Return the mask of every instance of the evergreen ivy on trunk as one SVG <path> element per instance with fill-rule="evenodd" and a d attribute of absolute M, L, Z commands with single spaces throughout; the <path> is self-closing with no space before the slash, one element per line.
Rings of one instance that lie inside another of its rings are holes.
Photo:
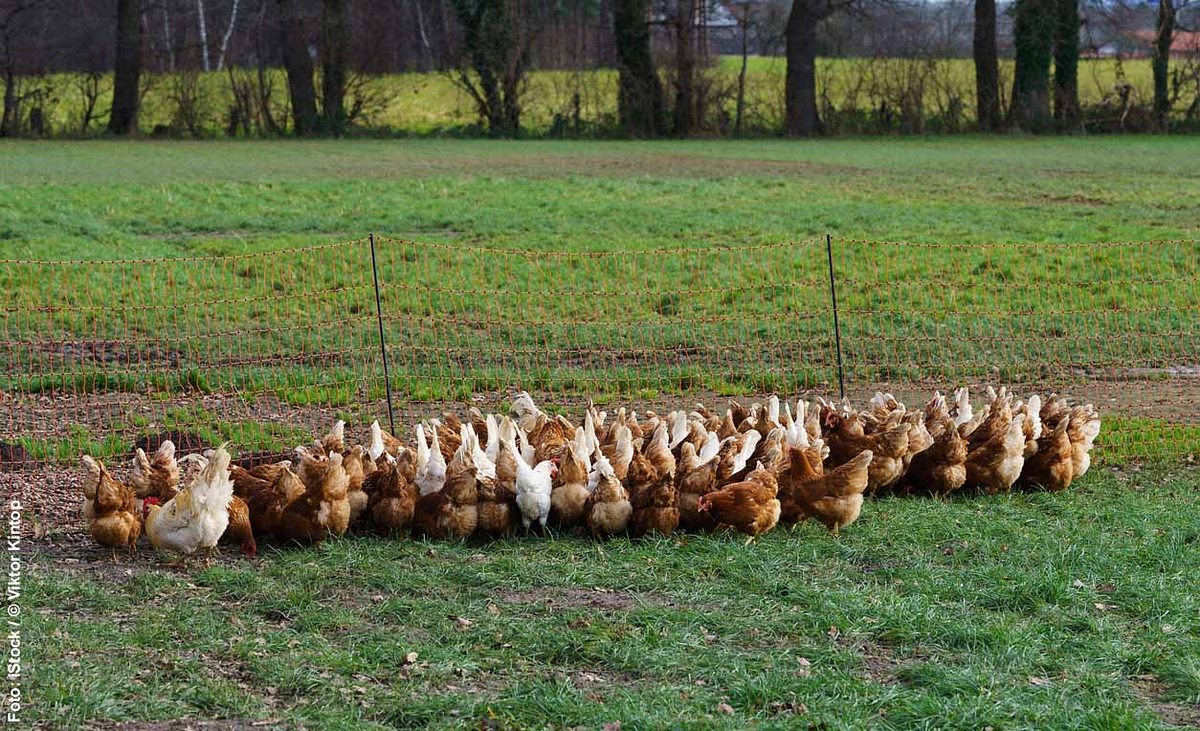
<path fill-rule="evenodd" d="M 1016 0 L 1014 12 L 1014 28 L 1015 64 L 1011 114 L 1011 120 L 1015 126 L 1030 132 L 1045 132 L 1053 126 L 1050 108 L 1050 70 L 1055 29 L 1054 0 Z"/>
<path fill-rule="evenodd" d="M 976 86 L 977 122 L 980 129 L 984 131 L 993 131 L 999 129 L 1002 125 L 999 72 L 996 39 L 996 0 L 976 0 L 974 7 L 975 21 L 973 39 L 973 51 Z"/>
<path fill-rule="evenodd" d="M 1170 51 L 1174 36 L 1176 21 L 1176 11 L 1174 0 L 1159 0 L 1159 4 L 1152 58 L 1152 66 L 1154 90 L 1153 107 L 1155 123 L 1159 131 L 1168 131 L 1171 102 L 1169 88 L 1169 65 Z"/>
<path fill-rule="evenodd" d="M 1080 18 L 1078 0 L 1056 0 L 1056 18 L 1054 44 L 1054 117 L 1060 129 L 1071 129 L 1077 126 L 1080 120 L 1080 111 L 1078 90 L 1079 38 Z"/>
<path fill-rule="evenodd" d="M 618 107 L 620 122 L 630 137 L 654 137 L 664 130 L 662 87 L 654 67 L 651 52 L 651 36 L 648 20 L 650 8 L 650 0 L 613 0 L 613 27 L 619 74 L 619 86 Z"/>

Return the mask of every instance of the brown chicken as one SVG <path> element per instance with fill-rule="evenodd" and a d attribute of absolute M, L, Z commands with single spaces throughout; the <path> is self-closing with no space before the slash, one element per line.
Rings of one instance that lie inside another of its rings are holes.
<path fill-rule="evenodd" d="M 680 521 L 680 512 L 677 504 L 678 494 L 673 475 L 664 474 L 654 483 L 640 490 L 636 498 L 630 493 L 632 512 L 630 522 L 630 532 L 637 538 L 651 533 L 669 535 L 678 528 Z"/>
<path fill-rule="evenodd" d="M 175 445 L 170 440 L 164 440 L 151 458 L 140 448 L 136 450 L 130 482 L 135 491 L 137 498 L 155 497 L 164 503 L 175 497 L 179 490 L 180 472 L 175 456 Z"/>
<path fill-rule="evenodd" d="M 477 508 L 478 520 L 475 533 L 490 538 L 503 538 L 512 535 L 519 520 L 516 502 L 516 494 L 507 481 L 480 476 L 477 479 Z"/>
<path fill-rule="evenodd" d="M 904 474 L 904 459 L 908 454 L 911 425 L 904 423 L 877 434 L 864 434 L 861 423 L 856 415 L 843 415 L 833 411 L 827 411 L 824 418 L 827 429 L 826 438 L 830 450 L 829 463 L 834 466 L 844 464 L 865 451 L 871 451 L 873 455 L 869 468 L 867 494 L 873 494 L 877 491 L 895 484 Z"/>
<path fill-rule="evenodd" d="M 614 474 L 618 480 L 624 480 L 634 453 L 633 439 L 632 432 L 625 424 L 617 423 L 610 432 L 612 441 L 601 445 L 601 453 L 609 462 Z"/>
<path fill-rule="evenodd" d="M 585 505 L 590 494 L 588 490 L 588 470 L 584 441 L 578 433 L 573 447 L 567 450 L 560 464 L 556 482 L 552 489 L 550 519 L 551 523 L 561 528 L 569 528 L 583 524 Z"/>
<path fill-rule="evenodd" d="M 230 468 L 229 474 L 233 481 L 234 496 L 245 502 L 250 514 L 250 523 L 254 534 L 261 536 L 267 534 L 280 535 L 280 524 L 283 513 L 305 493 L 304 485 L 292 470 L 289 462 L 278 462 L 273 465 L 263 465 L 270 468 L 259 471 L 264 478 L 238 467 Z"/>
<path fill-rule="evenodd" d="M 618 534 L 626 530 L 632 513 L 632 507 L 625 489 L 617 478 L 612 466 L 606 457 L 602 456 L 597 459 L 596 468 L 599 478 L 595 489 L 591 494 L 585 504 L 585 522 L 592 537 L 598 539 Z"/>
<path fill-rule="evenodd" d="M 383 458 L 383 466 L 367 478 L 370 488 L 367 492 L 370 497 L 368 508 L 372 523 L 377 531 L 385 535 L 401 535 L 407 530 L 412 520 L 416 502 L 418 498 L 418 490 L 414 483 L 415 473 L 415 457 L 412 451 L 403 447 L 398 450 L 398 458 L 388 454 Z"/>
<path fill-rule="evenodd" d="M 781 507 L 780 519 L 787 523 L 795 523 L 810 517 L 817 519 L 836 535 L 843 528 L 853 523 L 859 516 L 863 502 L 863 493 L 867 487 L 869 466 L 873 456 L 870 451 L 863 451 L 849 461 L 827 472 L 821 472 L 813 450 L 793 446 L 790 450 L 788 467 L 778 478 L 778 496 Z"/>
<path fill-rule="evenodd" d="M 759 464 L 743 481 L 731 484 L 701 497 L 699 501 L 699 511 L 708 513 L 719 523 L 727 525 L 749 536 L 746 543 L 774 528 L 780 517 L 781 505 L 778 499 L 778 485 L 775 477 Z"/>
<path fill-rule="evenodd" d="M 1007 430 L 996 437 L 969 450 L 966 462 L 967 484 L 986 490 L 990 494 L 1008 491 L 1018 478 L 1021 473 L 1024 462 L 1024 454 L 1025 438 L 1023 429 L 1024 415 L 1021 414 L 1011 418 Z"/>
<path fill-rule="evenodd" d="M 255 558 L 257 554 L 257 545 L 254 534 L 249 506 L 244 500 L 235 495 L 231 499 L 227 510 L 229 519 L 226 529 L 222 536 L 221 541 L 237 544 L 243 554 L 249 558 Z"/>
<path fill-rule="evenodd" d="M 1042 436 L 1037 440 L 1035 453 L 1025 459 L 1019 479 L 1022 485 L 1041 488 L 1053 492 L 1067 489 L 1073 480 L 1074 474 L 1073 446 L 1069 434 L 1071 418 L 1060 419 L 1053 430 L 1044 430 Z"/>
<path fill-rule="evenodd" d="M 304 542 L 318 542 L 330 536 L 341 536 L 348 530 L 350 515 L 350 505 L 348 495 L 349 479 L 343 465 L 344 459 L 341 454 L 333 451 L 327 459 L 302 455 L 296 475 L 305 488 L 303 494 L 285 506 L 275 506 L 278 513 L 278 525 L 275 532 L 279 537 Z M 284 485 L 290 494 L 294 494 L 295 485 Z M 286 472 L 281 475 L 281 479 L 288 477 Z"/>
<path fill-rule="evenodd" d="M 347 497 L 350 509 L 350 526 L 357 527 L 366 521 L 369 496 L 364 489 L 364 485 L 367 475 L 365 464 L 370 461 L 363 446 L 356 445 L 348 451 L 343 454 L 343 468 L 347 476 Z M 371 462 L 371 472 L 375 471 L 375 464 Z"/>
<path fill-rule="evenodd" d="M 719 446 L 715 432 L 706 443 L 702 453 L 698 454 L 694 445 L 689 442 L 683 442 L 681 449 L 681 455 L 678 461 L 678 505 L 680 512 L 680 525 L 687 530 L 713 530 L 716 526 L 716 522 L 709 513 L 699 510 L 699 502 L 701 497 L 718 489 L 717 472 L 718 472 L 717 451 Z"/>
<path fill-rule="evenodd" d="M 930 447 L 914 457 L 903 479 L 903 484 L 909 491 L 926 493 L 938 496 L 944 496 L 962 487 L 966 481 L 967 443 L 947 416 L 944 421 L 938 423 L 930 431 L 933 441 Z"/>
<path fill-rule="evenodd" d="M 473 461 L 471 448 L 460 441 L 460 446 L 448 464 L 446 482 L 441 490 L 420 497 L 416 504 L 412 523 L 414 535 L 438 539 L 467 538 L 474 533 L 478 524 L 478 504 L 477 469 Z"/>
<path fill-rule="evenodd" d="M 135 554 L 138 539 L 142 531 L 142 518 L 135 505 L 136 495 L 133 488 L 116 480 L 103 465 L 86 454 L 82 459 L 87 472 L 84 485 L 84 493 L 92 495 L 91 516 L 89 520 L 89 531 L 95 542 L 112 549 L 112 559 L 116 561 L 116 548 L 122 547 Z"/>

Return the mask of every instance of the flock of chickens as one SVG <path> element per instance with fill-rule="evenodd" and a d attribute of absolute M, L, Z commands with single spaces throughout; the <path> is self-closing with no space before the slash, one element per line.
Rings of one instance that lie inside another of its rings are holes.
<path fill-rule="evenodd" d="M 225 446 L 176 459 L 174 444 L 165 441 L 152 456 L 138 449 L 127 483 L 118 480 L 98 461 L 86 455 L 83 511 L 93 538 L 103 546 L 134 551 L 143 532 L 155 548 L 177 554 L 180 562 L 199 552 L 206 560 L 222 538 L 235 543 L 249 556 L 256 555 L 256 536 L 312 543 L 356 529 L 443 539 L 509 536 L 521 530 L 584 529 L 595 538 L 730 527 L 754 539 L 778 525 L 814 518 L 835 533 L 858 519 L 864 496 L 888 492 L 945 495 L 966 486 L 997 494 L 1018 485 L 1060 491 L 1087 472 L 1101 421 L 1092 405 L 1071 405 L 1061 396 L 1021 399 L 989 388 L 986 405 L 974 410 L 964 388 L 949 401 L 939 392 L 920 410 L 910 410 L 889 394 L 876 394 L 864 411 L 819 399 L 792 405 L 775 398 L 746 407 L 734 401 L 722 415 L 702 407 L 661 415 L 619 410 L 613 416 L 589 406 L 582 425 L 542 411 L 524 391 L 513 401 L 511 418 L 472 410 L 465 422 L 450 412 L 415 427 L 415 447 L 405 444 L 373 422 L 367 444 L 348 445 L 341 420 L 324 438 L 296 449 L 294 460 L 244 467 L 233 464 Z"/>

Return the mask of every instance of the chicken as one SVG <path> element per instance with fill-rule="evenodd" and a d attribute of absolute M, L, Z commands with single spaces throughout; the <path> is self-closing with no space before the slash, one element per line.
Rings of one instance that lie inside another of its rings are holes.
<path fill-rule="evenodd" d="M 582 524 L 584 517 L 584 507 L 590 493 L 588 489 L 589 457 L 591 452 L 585 430 L 580 429 L 565 454 L 561 463 L 556 484 L 552 487 L 550 519 L 551 523 L 561 528 L 568 528 Z"/>
<path fill-rule="evenodd" d="M 1091 404 L 1075 407 L 1070 414 L 1070 425 L 1068 429 L 1068 434 L 1072 444 L 1073 479 L 1077 479 L 1083 476 L 1088 470 L 1091 463 L 1090 452 L 1101 429 L 1101 419 Z"/>
<path fill-rule="evenodd" d="M 247 505 L 254 534 L 259 536 L 271 534 L 284 538 L 291 538 L 280 529 L 284 513 L 305 494 L 305 486 L 290 468 L 290 462 L 282 462 L 273 465 L 274 469 L 260 477 L 243 470 L 241 475 L 237 474 L 238 467 L 230 471 L 234 484 L 235 497 L 243 500 Z"/>
<path fill-rule="evenodd" d="M 911 491 L 924 492 L 938 496 L 944 496 L 962 487 L 966 480 L 967 443 L 955 427 L 951 418 L 947 415 L 929 431 L 932 438 L 932 446 L 914 457 L 903 479 L 903 484 Z"/>
<path fill-rule="evenodd" d="M 364 466 L 364 459 L 371 464 L 374 472 L 374 463 L 367 459 L 365 449 L 360 445 L 356 445 L 343 455 L 343 468 L 347 476 L 347 498 L 349 502 L 350 514 L 349 522 L 350 526 L 357 526 L 366 520 L 369 497 L 364 488 L 366 473 Z"/>
<path fill-rule="evenodd" d="M 778 496 L 781 507 L 780 519 L 788 523 L 795 523 L 809 517 L 815 518 L 836 535 L 843 528 L 853 523 L 859 516 L 863 502 L 863 494 L 868 484 L 869 466 L 873 457 L 870 451 L 863 451 L 849 461 L 826 472 L 820 472 L 819 461 L 813 462 L 814 454 L 811 449 L 790 446 L 788 467 L 778 478 Z"/>
<path fill-rule="evenodd" d="M 440 448 L 438 434 L 436 429 L 431 431 L 432 447 L 426 442 L 424 426 L 419 424 L 415 428 L 417 443 L 415 482 L 421 497 L 441 490 L 446 482 L 447 465 Z"/>
<path fill-rule="evenodd" d="M 762 435 L 755 431 L 743 432 L 723 439 L 718 455 L 718 481 L 722 484 L 734 479 L 745 471 L 749 461 L 755 452 Z"/>
<path fill-rule="evenodd" d="M 655 469 L 658 479 L 636 491 L 630 490 L 629 494 L 632 511 L 629 523 L 630 531 L 636 538 L 653 532 L 668 536 L 679 527 L 680 513 L 678 506 L 678 492 L 674 482 L 674 473 L 662 473 Z"/>
<path fill-rule="evenodd" d="M 208 458 L 204 468 L 173 498 L 160 506 L 157 498 L 149 497 L 144 501 L 144 520 L 146 533 L 154 548 L 179 554 L 181 562 L 197 551 L 203 551 L 206 560 L 228 527 L 229 521 L 229 505 L 233 496 L 233 484 L 229 471 L 230 455 L 223 444 Z"/>
<path fill-rule="evenodd" d="M 681 449 L 681 456 L 678 462 L 678 496 L 677 500 L 680 513 L 680 526 L 690 530 L 710 530 L 716 527 L 716 523 L 710 514 L 699 510 L 699 501 L 701 497 L 717 489 L 718 457 L 720 443 L 716 433 L 711 433 L 699 453 L 691 442 L 684 442 Z"/>
<path fill-rule="evenodd" d="M 343 455 L 334 452 L 324 459 L 302 454 L 296 475 L 304 488 L 303 494 L 280 511 L 278 533 L 282 538 L 306 542 L 318 542 L 332 536 L 342 536 L 347 530 L 350 522 L 349 477 L 345 471 Z M 289 484 L 287 488 L 294 493 L 294 486 Z"/>
<path fill-rule="evenodd" d="M 500 479 L 478 476 L 477 481 L 477 511 L 478 517 L 476 534 L 492 538 L 502 538 L 510 536 L 513 532 L 520 512 L 516 503 L 516 495 L 508 486 L 501 484 Z"/>
<path fill-rule="evenodd" d="M 911 424 L 902 423 L 885 431 L 869 435 L 862 432 L 862 424 L 854 413 L 848 416 L 827 410 L 824 419 L 828 428 L 827 441 L 830 450 L 829 459 L 832 467 L 846 463 L 864 451 L 871 451 L 873 455 L 869 468 L 867 494 L 873 494 L 877 491 L 895 484 L 904 474 L 904 458 L 908 455 Z"/>
<path fill-rule="evenodd" d="M 1008 491 L 1020 475 L 1024 462 L 1024 453 L 1025 439 L 1023 427 L 1025 415 L 1021 414 L 1011 418 L 1006 431 L 992 439 L 969 450 L 966 462 L 967 485 L 978 487 L 985 490 L 990 494 Z"/>
<path fill-rule="evenodd" d="M 597 458 L 595 467 L 598 478 L 596 486 L 585 503 L 585 521 L 588 529 L 593 538 L 598 539 L 615 535 L 626 530 L 632 513 L 632 507 L 625 489 L 615 475 L 615 471 L 608 458 L 603 455 Z"/>
<path fill-rule="evenodd" d="M 386 451 L 383 467 L 366 479 L 371 483 L 369 511 L 375 530 L 385 535 L 401 535 L 407 530 L 412 520 L 418 493 L 413 480 L 415 476 L 415 457 L 412 451 L 400 445 L 396 457 Z"/>
<path fill-rule="evenodd" d="M 441 490 L 420 496 L 415 506 L 412 525 L 414 534 L 439 539 L 469 538 L 475 531 L 478 524 L 478 504 L 477 469 L 473 462 L 473 450 L 469 443 L 461 443 L 447 466 L 445 483 Z"/>
<path fill-rule="evenodd" d="M 515 494 L 522 525 L 527 530 L 535 525 L 542 529 L 548 524 L 550 511 L 553 480 L 557 473 L 556 465 L 551 460 L 544 460 L 531 468 L 520 455 L 515 442 L 515 429 L 506 427 L 501 430 L 501 444 L 496 467 L 496 481 L 501 488 Z"/>
<path fill-rule="evenodd" d="M 676 459 L 669 446 L 669 435 L 666 423 L 662 422 L 654 430 L 650 439 L 643 448 L 643 453 L 656 470 L 659 476 L 665 478 L 669 477 L 673 483 L 676 469 Z"/>
<path fill-rule="evenodd" d="M 314 450 L 317 454 L 324 456 L 334 453 L 343 453 L 346 451 L 345 432 L 346 421 L 342 420 L 337 420 L 328 433 L 321 439 L 313 442 Z"/>
<path fill-rule="evenodd" d="M 234 495 L 231 499 L 227 510 L 228 516 L 228 522 L 227 527 L 220 540 L 238 544 L 243 555 L 249 558 L 255 558 L 257 554 L 257 543 L 255 539 L 249 507 L 244 500 Z"/>
<path fill-rule="evenodd" d="M 112 549 L 112 557 L 115 562 L 116 548 L 124 547 L 131 553 L 136 552 L 136 546 L 143 527 L 143 520 L 136 510 L 134 488 L 115 480 L 102 463 L 85 454 L 82 459 L 87 472 L 83 488 L 86 500 L 90 502 L 85 510 L 89 524 L 89 533 L 98 544 Z"/>
<path fill-rule="evenodd" d="M 173 498 L 178 491 L 180 480 L 180 471 L 175 456 L 175 444 L 169 440 L 164 440 L 152 457 L 148 457 L 145 451 L 140 448 L 136 450 L 130 482 L 139 500 L 153 496 L 164 502 Z"/>
<path fill-rule="evenodd" d="M 759 463 L 756 468 L 746 476 L 746 480 L 728 485 L 719 490 L 705 494 L 699 500 L 698 507 L 700 511 L 708 513 L 719 523 L 727 525 L 749 536 L 746 543 L 774 528 L 780 518 L 781 504 L 777 498 L 778 486 L 776 479 Z"/>
<path fill-rule="evenodd" d="M 1040 417 L 1041 402 L 1039 395 L 1031 395 L 1027 402 L 1017 402 L 1014 407 L 1014 413 L 1024 414 L 1023 429 L 1025 440 L 1023 456 L 1027 459 L 1037 451 L 1037 442 L 1041 435 L 1043 426 Z"/>
<path fill-rule="evenodd" d="M 378 461 L 384 453 L 396 456 L 403 447 L 403 443 L 389 432 L 383 429 L 377 419 L 370 426 L 369 456 L 374 461 Z"/>
<path fill-rule="evenodd" d="M 610 443 L 602 444 L 600 449 L 602 454 L 607 458 L 614 473 L 618 480 L 624 480 L 634 453 L 633 438 L 631 430 L 624 424 L 616 423 L 611 432 L 613 438 Z"/>
<path fill-rule="evenodd" d="M 1053 492 L 1064 490 L 1071 484 L 1074 476 L 1073 446 L 1069 434 L 1071 420 L 1069 416 L 1058 421 L 1054 429 L 1044 432 L 1038 440 L 1033 454 L 1025 458 L 1019 479 L 1024 486 L 1039 487 Z"/>

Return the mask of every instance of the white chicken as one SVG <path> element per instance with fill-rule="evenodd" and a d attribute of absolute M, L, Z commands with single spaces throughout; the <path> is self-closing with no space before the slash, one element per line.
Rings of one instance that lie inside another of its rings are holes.
<path fill-rule="evenodd" d="M 161 506 L 156 498 L 147 498 L 144 505 L 145 531 L 155 548 L 180 554 L 180 562 L 198 550 L 204 550 L 206 561 L 227 527 L 229 521 L 228 508 L 233 496 L 233 483 L 230 476 L 230 455 L 224 444 L 212 453 L 201 471 L 173 498 Z"/>
<path fill-rule="evenodd" d="M 414 481 L 418 488 L 420 496 L 438 492 L 444 487 L 446 481 L 447 465 L 439 445 L 436 427 L 430 430 L 432 439 L 432 447 L 426 440 L 424 425 L 419 424 L 415 427 L 417 443 L 416 469 Z"/>
<path fill-rule="evenodd" d="M 519 430 L 502 427 L 500 431 L 502 442 L 496 467 L 496 482 L 513 490 L 523 526 L 528 529 L 535 524 L 545 528 L 550 514 L 553 480 L 557 471 L 555 464 L 550 460 L 543 461 L 531 468 L 518 451 L 514 436 Z"/>

